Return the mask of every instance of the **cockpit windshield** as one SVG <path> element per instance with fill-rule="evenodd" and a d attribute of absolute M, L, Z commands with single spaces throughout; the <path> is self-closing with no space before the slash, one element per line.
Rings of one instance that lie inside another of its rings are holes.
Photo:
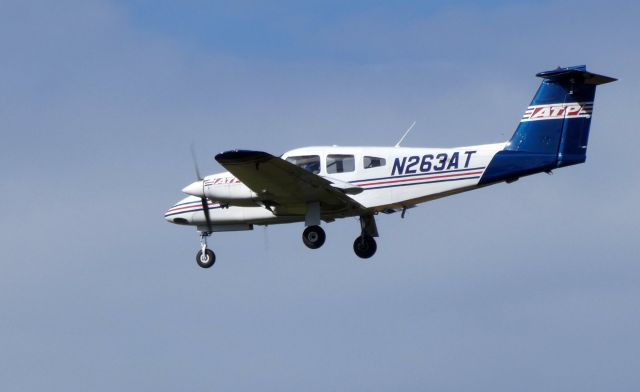
<path fill-rule="evenodd" d="M 287 161 L 305 170 L 314 174 L 318 174 L 320 171 L 320 157 L 317 155 L 307 155 L 303 156 L 291 156 L 286 158 Z"/>

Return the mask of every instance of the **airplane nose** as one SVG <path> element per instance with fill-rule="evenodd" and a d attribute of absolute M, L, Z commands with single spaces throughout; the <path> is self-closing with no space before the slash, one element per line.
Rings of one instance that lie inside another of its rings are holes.
<path fill-rule="evenodd" d="M 204 197 L 203 181 L 199 180 L 201 181 L 196 181 L 194 182 L 182 189 L 182 192 L 189 195 L 200 197 Z"/>
<path fill-rule="evenodd" d="M 202 209 L 202 203 L 200 198 L 192 196 L 188 196 L 180 200 L 165 212 L 164 217 L 166 221 L 174 224 L 187 225 L 192 223 L 192 218 L 193 214 Z"/>
<path fill-rule="evenodd" d="M 188 215 L 189 215 L 187 210 L 183 216 L 183 212 L 186 208 L 181 206 L 180 204 L 176 204 L 165 213 L 164 218 L 167 222 L 177 224 L 189 224 L 190 219 Z M 190 207 L 186 207 L 187 209 Z"/>

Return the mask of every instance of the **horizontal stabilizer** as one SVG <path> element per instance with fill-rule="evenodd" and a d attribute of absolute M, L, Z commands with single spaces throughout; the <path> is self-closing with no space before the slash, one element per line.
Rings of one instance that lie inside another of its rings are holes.
<path fill-rule="evenodd" d="M 583 84 L 590 85 L 597 85 L 604 84 L 616 81 L 617 79 L 602 75 L 592 73 L 586 71 L 586 65 L 579 65 L 581 66 L 565 67 L 564 68 L 558 67 L 557 69 L 538 73 L 536 76 L 552 81 L 562 81 L 566 80 L 568 81 L 572 79 L 578 83 L 582 82 Z"/>

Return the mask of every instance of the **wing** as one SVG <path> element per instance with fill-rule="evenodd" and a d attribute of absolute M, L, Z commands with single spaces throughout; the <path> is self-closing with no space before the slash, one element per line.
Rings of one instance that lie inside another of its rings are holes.
<path fill-rule="evenodd" d="M 307 171 L 291 163 L 267 153 L 258 151 L 234 150 L 215 155 L 215 159 L 224 167 L 258 195 L 263 200 L 274 205 L 278 214 L 304 213 L 304 205 L 311 202 L 319 202 L 323 213 L 346 213 L 365 211 L 364 207 L 351 198 L 347 194 L 357 194 L 363 189 L 344 182 L 322 177 Z"/>

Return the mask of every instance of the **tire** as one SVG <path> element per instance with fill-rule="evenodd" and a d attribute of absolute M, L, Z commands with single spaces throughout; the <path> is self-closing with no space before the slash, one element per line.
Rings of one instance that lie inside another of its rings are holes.
<path fill-rule="evenodd" d="M 353 249 L 357 256 L 363 259 L 367 259 L 371 257 L 375 254 L 377 249 L 377 245 L 375 239 L 369 235 L 365 235 L 356 238 L 354 242 Z"/>
<path fill-rule="evenodd" d="M 305 229 L 302 235 L 303 242 L 307 247 L 311 249 L 315 249 L 320 248 L 324 244 L 326 237 L 324 230 L 320 226 L 314 225 L 315 226 L 310 226 Z"/>
<path fill-rule="evenodd" d="M 209 249 L 207 249 L 206 248 L 204 256 L 201 250 L 197 253 L 196 260 L 197 264 L 202 268 L 209 268 L 215 264 L 216 258 L 215 253 Z"/>

